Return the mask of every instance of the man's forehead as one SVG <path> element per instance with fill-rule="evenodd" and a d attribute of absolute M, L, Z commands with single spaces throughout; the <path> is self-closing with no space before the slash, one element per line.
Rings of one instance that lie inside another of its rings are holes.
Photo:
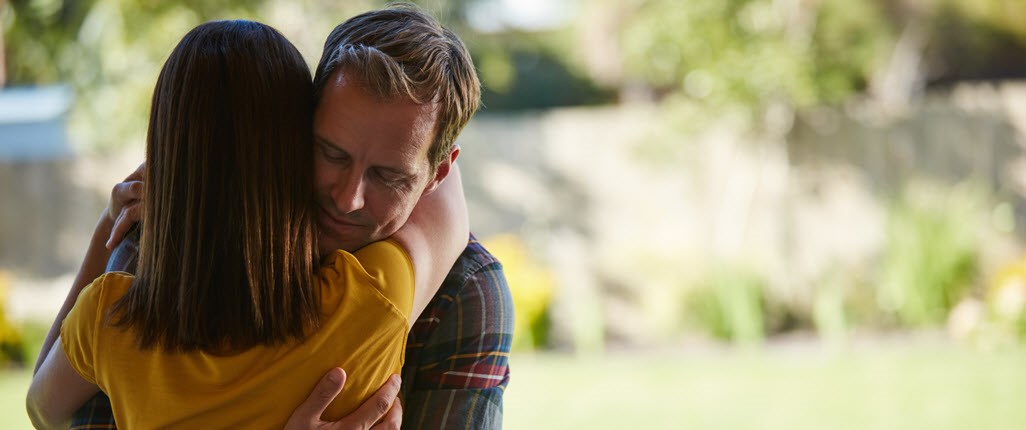
<path fill-rule="evenodd" d="M 343 78 L 328 83 L 317 106 L 315 132 L 319 138 L 341 149 L 352 151 L 358 149 L 351 146 L 360 143 L 371 143 L 395 156 L 415 159 L 417 154 L 426 159 L 437 134 L 439 107 L 437 103 L 421 104 L 407 98 L 383 99 Z"/>
<path fill-rule="evenodd" d="M 372 96 L 380 103 L 404 103 L 408 102 L 436 109 L 440 106 L 441 95 L 437 93 L 436 89 L 428 88 L 415 88 L 412 82 L 407 82 L 408 87 L 404 87 L 398 80 L 394 82 L 388 79 L 370 79 L 367 74 L 371 71 L 359 71 L 353 67 L 340 67 L 325 81 L 323 91 L 332 86 L 348 86 L 359 89 L 366 94 Z"/>
<path fill-rule="evenodd" d="M 377 104 L 396 106 L 417 106 L 420 112 L 419 118 L 433 129 L 436 128 L 442 107 L 440 98 L 437 94 L 425 96 L 418 100 L 398 88 L 391 88 L 379 82 L 377 85 L 372 84 L 359 73 L 347 72 L 348 69 L 338 69 L 332 75 L 326 82 L 321 90 L 321 97 L 316 108 L 320 109 L 324 104 L 324 98 L 330 98 L 333 93 L 337 97 L 340 89 L 347 89 L 361 94 L 366 101 L 372 101 Z M 411 90 L 416 94 L 416 90 Z"/>

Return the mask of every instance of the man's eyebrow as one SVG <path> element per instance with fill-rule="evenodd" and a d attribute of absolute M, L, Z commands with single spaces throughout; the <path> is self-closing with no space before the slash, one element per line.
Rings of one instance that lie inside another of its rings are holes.
<path fill-rule="evenodd" d="M 405 167 L 395 167 L 383 165 L 376 165 L 375 168 L 386 171 L 389 173 L 400 176 L 404 179 L 415 176 L 416 173 L 412 171 L 408 171 Z M 348 154 L 348 151 L 340 147 L 333 142 L 320 136 L 315 134 L 314 137 L 315 143 L 328 146 L 332 149 L 343 153 Z"/>
<path fill-rule="evenodd" d="M 315 134 L 314 137 L 315 142 L 321 144 L 327 145 L 339 150 L 343 150 L 339 146 L 332 142 L 320 136 Z"/>
<path fill-rule="evenodd" d="M 412 176 L 412 173 L 406 171 L 399 168 L 390 167 L 386 166 L 377 166 L 378 169 L 382 170 L 395 175 L 402 176 L 405 180 L 405 177 Z"/>

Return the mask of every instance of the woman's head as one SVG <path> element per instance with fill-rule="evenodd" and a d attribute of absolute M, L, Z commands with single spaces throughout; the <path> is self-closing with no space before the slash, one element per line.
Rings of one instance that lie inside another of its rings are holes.
<path fill-rule="evenodd" d="M 138 328 L 142 346 L 160 344 L 169 349 L 234 349 L 298 338 L 317 320 L 317 298 L 310 281 L 313 269 L 312 192 L 312 87 L 309 69 L 296 48 L 274 29 L 260 23 L 237 20 L 205 23 L 190 31 L 175 48 L 160 73 L 153 96 L 147 143 L 146 195 L 139 272 L 135 286 L 118 307 L 119 323 Z"/>

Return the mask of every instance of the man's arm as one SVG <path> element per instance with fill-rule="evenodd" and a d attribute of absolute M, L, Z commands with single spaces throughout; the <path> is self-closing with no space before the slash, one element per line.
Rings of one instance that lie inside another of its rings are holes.
<path fill-rule="evenodd" d="M 341 368 L 333 368 L 325 374 L 305 401 L 293 412 L 285 426 L 285 430 L 303 430 L 318 429 L 331 430 L 364 429 L 376 430 L 397 429 L 401 426 L 402 408 L 398 396 L 401 380 L 396 376 L 391 377 L 378 391 L 354 412 L 336 422 L 322 421 L 320 417 L 327 407 L 343 389 L 347 376 Z"/>
<path fill-rule="evenodd" d="M 433 429 L 454 428 L 499 429 L 502 424 L 502 397 L 510 376 L 508 361 L 513 332 L 513 309 L 512 298 L 500 263 L 472 237 L 462 255 L 453 267 L 437 295 L 414 325 L 407 345 L 407 359 L 403 371 L 404 429 Z"/>

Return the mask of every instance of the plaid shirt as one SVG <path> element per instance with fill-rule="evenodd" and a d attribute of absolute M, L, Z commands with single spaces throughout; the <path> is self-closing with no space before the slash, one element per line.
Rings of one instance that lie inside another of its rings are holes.
<path fill-rule="evenodd" d="M 509 380 L 508 356 L 511 346 L 513 326 L 513 302 L 501 265 L 472 235 L 466 248 L 450 271 L 438 292 L 413 326 L 407 342 L 405 365 L 402 370 L 403 429 L 500 429 L 502 424 L 502 396 Z M 107 395 L 100 393 L 75 413 L 71 429 L 91 430 L 116 428 Z M 134 271 L 138 254 L 137 235 L 132 235 L 116 248 L 107 266 L 107 271 Z"/>

